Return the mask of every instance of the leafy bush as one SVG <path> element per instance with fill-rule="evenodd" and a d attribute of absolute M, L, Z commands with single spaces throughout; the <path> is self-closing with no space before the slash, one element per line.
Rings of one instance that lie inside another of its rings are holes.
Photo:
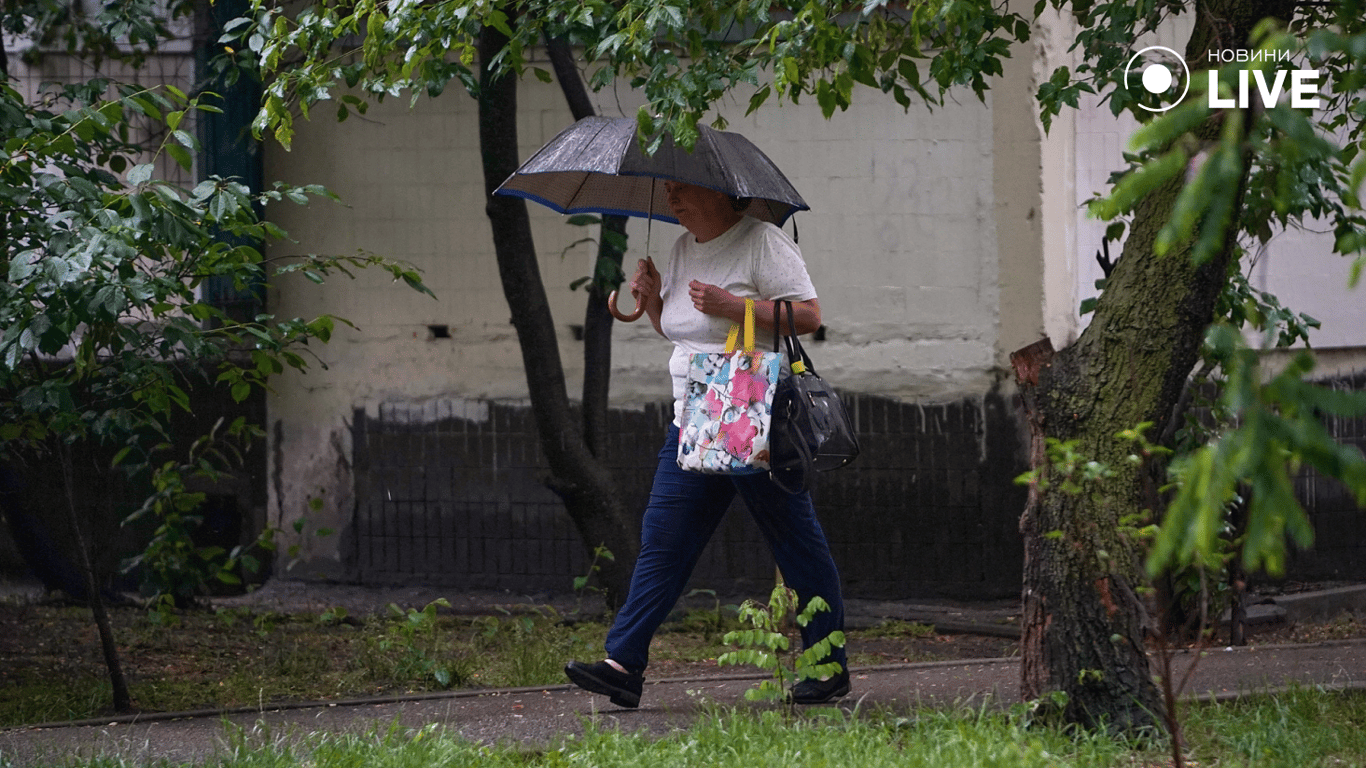
<path fill-rule="evenodd" d="M 818 678 L 839 673 L 842 667 L 836 662 L 820 663 L 834 648 L 845 646 L 844 632 L 835 631 L 799 654 L 789 654 L 790 642 L 783 630 L 784 624 L 790 615 L 796 612 L 798 601 L 796 592 L 780 582 L 772 592 L 767 606 L 750 599 L 742 604 L 739 611 L 741 621 L 750 623 L 752 628 L 733 631 L 726 634 L 724 641 L 740 648 L 721 655 L 717 660 L 720 665 L 749 664 L 769 672 L 772 676 L 745 693 L 748 700 L 789 701 L 792 685 L 803 679 Z M 794 619 L 798 626 L 805 627 L 817 612 L 831 610 L 829 605 L 822 597 L 814 596 Z"/>

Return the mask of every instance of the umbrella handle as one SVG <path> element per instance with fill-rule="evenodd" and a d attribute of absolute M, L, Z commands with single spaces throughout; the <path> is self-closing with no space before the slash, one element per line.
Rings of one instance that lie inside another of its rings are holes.
<path fill-rule="evenodd" d="M 637 293 L 633 291 L 632 293 L 637 302 L 637 306 L 634 312 L 629 315 L 622 313 L 617 307 L 617 301 L 618 291 L 614 290 L 609 296 L 607 302 L 607 306 L 610 313 L 618 320 L 624 322 L 633 322 L 637 320 L 644 314 L 645 308 L 645 303 Z"/>

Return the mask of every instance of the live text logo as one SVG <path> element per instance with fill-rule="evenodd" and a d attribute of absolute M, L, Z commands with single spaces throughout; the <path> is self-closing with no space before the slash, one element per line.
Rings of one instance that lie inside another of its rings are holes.
<path fill-rule="evenodd" d="M 1241 50 L 1209 50 L 1207 61 L 1209 65 L 1207 97 L 1211 109 L 1246 108 L 1257 102 L 1266 109 L 1275 106 L 1287 95 L 1291 108 L 1319 108 L 1322 102 L 1318 97 L 1321 75 L 1320 70 L 1297 68 L 1289 50 L 1253 51 Z M 1165 112 L 1180 104 L 1190 90 L 1191 73 L 1183 57 L 1173 49 L 1162 46 L 1150 46 L 1135 53 L 1126 65 L 1123 82 L 1126 89 L 1141 88 L 1148 96 L 1137 101 L 1138 107 L 1154 113 Z M 1227 94 L 1221 94 L 1218 65 L 1232 63 L 1265 65 L 1274 64 L 1285 65 L 1273 69 L 1263 66 L 1238 69 L 1237 85 Z"/>
<path fill-rule="evenodd" d="M 1238 70 L 1238 89 L 1234 97 L 1220 98 L 1217 69 L 1209 69 L 1209 107 L 1214 108 L 1245 108 L 1251 106 L 1251 83 L 1255 82 L 1256 92 L 1263 107 L 1270 108 L 1278 104 L 1281 94 L 1287 92 L 1287 78 L 1290 107 L 1318 109 L 1322 102 L 1317 98 L 1320 74 L 1318 69 L 1276 69 L 1271 81 L 1267 82 L 1267 73 L 1261 68 L 1245 69 Z M 1209 51 L 1209 61 L 1224 63 L 1263 63 L 1267 62 L 1292 64 L 1290 51 L 1251 51 L 1241 50 Z"/>

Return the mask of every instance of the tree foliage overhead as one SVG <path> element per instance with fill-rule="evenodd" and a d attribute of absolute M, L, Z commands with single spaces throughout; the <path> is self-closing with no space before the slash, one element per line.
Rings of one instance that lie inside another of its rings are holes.
<path fill-rule="evenodd" d="M 208 302 L 198 288 L 210 277 L 227 276 L 240 290 L 271 277 L 258 245 L 285 236 L 282 230 L 257 216 L 257 206 L 278 201 L 305 202 L 322 188 L 280 186 L 254 198 L 238 180 L 210 179 L 187 191 L 153 176 L 152 157 L 165 151 L 188 169 L 199 144 L 181 125 L 191 111 L 216 108 L 171 86 L 147 88 L 95 79 L 50 92 L 42 104 L 27 104 L 13 87 L 3 85 L 0 123 L 7 138 L 0 159 L 0 225 L 7 235 L 3 260 L 7 280 L 0 284 L 0 380 L 7 397 L 0 401 L 4 414 L 0 438 L 27 444 L 54 434 L 68 441 L 81 438 L 128 439 L 189 405 L 177 360 L 220 361 L 219 378 L 239 401 L 272 374 L 310 364 L 299 347 L 311 338 L 327 341 L 337 319 L 326 315 L 310 319 L 261 316 L 238 322 Z M 325 273 L 383 262 L 361 254 L 340 259 L 311 257 L 280 265 L 273 272 L 300 271 L 320 281 Z M 161 145 L 149 147 L 129 140 L 128 122 L 135 117 L 157 119 L 166 129 Z M 421 284 L 415 272 L 391 263 L 395 277 Z"/>
<path fill-rule="evenodd" d="M 752 90 L 748 113 L 768 102 L 815 97 L 826 117 L 851 105 L 857 83 L 890 94 L 908 110 L 913 95 L 932 108 L 954 87 L 966 86 L 982 98 L 1013 44 L 1030 39 L 1031 19 L 984 0 L 939 3 L 709 2 L 700 4 L 645 0 L 617 4 L 542 0 L 499 6 L 460 0 L 438 3 L 391 2 L 315 3 L 291 17 L 287 5 L 257 0 L 255 23 L 243 18 L 223 40 L 231 45 L 243 40 L 274 78 L 256 124 L 289 145 L 295 104 L 307 113 L 318 100 L 337 98 L 342 113 L 361 100 L 341 86 L 375 96 L 439 94 L 453 77 L 475 89 L 472 68 L 479 28 L 486 23 L 510 37 L 497 64 L 548 79 L 550 74 L 529 64 L 527 52 L 546 35 L 581 43 L 594 88 L 623 80 L 649 101 L 638 111 L 643 134 L 657 140 L 663 130 L 690 147 L 699 121 L 726 95 L 741 87 Z M 1214 157 L 1190 185 L 1158 244 L 1159 255 L 1201 225 L 1194 258 L 1205 260 L 1235 213 L 1229 181 L 1246 163 L 1255 168 L 1248 204 L 1240 210 L 1239 226 L 1266 241 L 1275 225 L 1292 226 L 1307 217 L 1331 220 L 1340 253 L 1357 254 L 1366 244 L 1358 190 L 1366 173 L 1363 129 L 1362 4 L 1359 0 L 1298 5 L 1288 28 L 1264 22 L 1253 43 L 1265 51 L 1283 51 L 1324 73 L 1326 107 L 1312 114 L 1283 105 L 1227 121 L 1217 149 L 1177 140 L 1210 116 L 1200 58 L 1192 61 L 1192 92 L 1182 107 L 1152 122 L 1134 138 L 1134 168 L 1092 212 L 1105 219 L 1130 211 L 1135 201 L 1209 151 Z M 1127 110 L 1147 122 L 1153 116 L 1139 107 L 1154 98 L 1142 88 L 1124 88 L 1124 71 L 1138 37 L 1195 10 L 1196 3 L 1142 2 L 1072 3 L 1041 0 L 1034 8 L 1035 19 L 1050 5 L 1075 19 L 1078 31 L 1073 48 L 1081 63 L 1057 68 L 1037 93 L 1044 125 L 1063 108 L 1077 106 L 1082 93 L 1099 93 L 1116 114 Z M 1235 88 L 1242 64 L 1220 70 L 1221 88 Z M 1201 42 L 1209 51 L 1246 45 L 1214 36 Z M 1277 62 L 1268 56 L 1255 66 L 1269 72 Z M 1239 3 L 1223 3 L 1224 13 L 1240 13 Z M 1354 283 L 1364 264 L 1359 258 L 1353 267 Z"/>
<path fill-rule="evenodd" d="M 520 73 L 529 67 L 546 80 L 550 74 L 529 64 L 528 52 L 544 38 L 563 38 L 584 47 L 593 88 L 620 80 L 641 91 L 650 103 L 639 112 L 645 135 L 668 131 L 685 147 L 696 139 L 696 126 L 723 96 L 742 86 L 754 89 L 749 112 L 769 101 L 815 98 L 827 116 L 851 106 L 857 83 L 888 93 L 908 109 L 914 97 L 937 105 L 948 90 L 964 84 L 983 97 L 992 76 L 1001 74 L 1010 43 L 1030 37 L 1029 20 L 985 2 L 832 4 L 820 2 L 689 2 L 638 0 L 623 3 L 539 1 L 502 6 L 467 2 L 320 2 L 293 13 L 289 5 L 262 0 L 255 5 L 256 18 L 231 28 L 223 43 L 252 50 L 273 78 L 256 129 L 270 129 L 286 147 L 292 138 L 292 105 L 307 112 L 318 100 L 341 97 L 342 86 L 379 98 L 402 93 L 438 95 L 453 78 L 475 89 L 472 70 L 480 27 L 490 25 L 510 38 L 495 63 Z"/>

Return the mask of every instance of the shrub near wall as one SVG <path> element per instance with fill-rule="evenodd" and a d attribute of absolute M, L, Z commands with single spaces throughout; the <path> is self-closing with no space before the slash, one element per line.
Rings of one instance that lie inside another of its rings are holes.
<path fill-rule="evenodd" d="M 119 445 L 76 444 L 73 453 L 74 500 L 86 528 L 86 537 L 97 572 L 104 584 L 131 590 L 137 589 L 137 574 L 120 574 L 122 561 L 143 551 L 157 522 L 149 518 L 128 526 L 123 521 L 151 495 L 150 470 L 144 468 L 129 478 L 130 458 L 121 469 L 110 466 Z M 0 526 L 0 574 L 38 577 L 54 586 L 42 563 L 27 563 L 24 558 L 46 558 L 53 569 L 74 568 L 74 542 L 63 511 L 67 502 L 60 464 L 55 457 L 24 455 L 1 470 L 0 507 L 6 523 Z M 227 549 L 253 541 L 266 525 L 266 469 L 264 441 L 242 446 L 244 465 L 227 469 L 220 483 L 194 482 L 193 490 L 206 493 L 206 501 L 197 512 L 205 522 L 193 536 L 198 546 L 219 546 Z M 174 459 L 184 461 L 192 443 L 212 430 L 219 418 L 227 422 L 241 415 L 254 424 L 264 421 L 265 393 L 258 391 L 239 403 L 231 399 L 226 388 L 205 383 L 202 373 L 188 367 L 181 374 L 189 399 L 189 411 L 173 415 L 170 425 L 171 446 L 155 457 L 155 464 Z M 262 580 L 267 573 L 243 574 L 252 581 Z M 39 554 L 50 544 L 57 552 L 52 555 Z M 25 527 L 10 538 L 13 526 Z M 24 547 L 13 543 L 14 539 L 25 541 Z M 35 536 L 43 541 L 34 547 Z M 80 578 L 73 570 L 69 578 Z"/>

